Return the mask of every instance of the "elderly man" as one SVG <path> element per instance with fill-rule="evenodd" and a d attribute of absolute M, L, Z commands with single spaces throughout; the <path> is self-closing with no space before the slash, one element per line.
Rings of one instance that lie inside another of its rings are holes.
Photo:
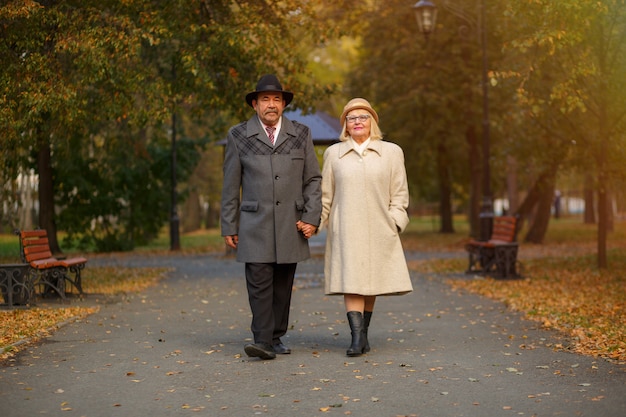
<path fill-rule="evenodd" d="M 256 111 L 256 115 L 230 129 L 225 150 L 224 177 L 221 206 L 221 227 L 226 245 L 236 250 L 237 261 L 245 263 L 245 272 L 249 302 L 252 313 L 251 329 L 254 337 L 254 343 L 247 344 L 244 349 L 248 356 L 274 360 L 277 354 L 289 354 L 292 350 L 281 342 L 281 338 L 287 332 L 292 289 L 297 263 L 310 257 L 308 241 L 319 225 L 321 213 L 321 175 L 309 128 L 283 116 L 283 110 L 293 100 L 293 93 L 284 90 L 275 75 L 264 75 L 257 83 L 256 90 L 246 95 L 246 101 Z"/>

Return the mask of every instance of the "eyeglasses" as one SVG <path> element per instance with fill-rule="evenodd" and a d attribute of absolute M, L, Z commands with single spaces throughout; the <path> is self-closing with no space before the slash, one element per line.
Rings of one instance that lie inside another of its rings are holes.
<path fill-rule="evenodd" d="M 367 114 L 364 115 L 352 116 L 350 116 L 346 117 L 346 121 L 349 123 L 355 123 L 357 120 L 362 123 L 366 122 L 371 116 Z"/>

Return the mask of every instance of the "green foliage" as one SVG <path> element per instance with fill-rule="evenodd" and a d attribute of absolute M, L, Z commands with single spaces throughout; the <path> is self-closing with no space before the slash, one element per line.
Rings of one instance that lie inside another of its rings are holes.
<path fill-rule="evenodd" d="M 64 180 L 57 182 L 57 202 L 62 209 L 58 219 L 59 227 L 68 233 L 65 239 L 66 244 L 81 248 L 94 247 L 99 251 L 114 251 L 131 250 L 136 245 L 144 245 L 156 236 L 163 223 L 167 220 L 170 206 L 171 174 L 171 152 L 163 133 L 163 140 L 146 141 L 143 137 L 136 138 L 133 131 L 113 130 L 109 136 L 87 142 L 83 139 L 77 139 L 85 148 L 84 152 L 75 152 L 60 156 L 66 161 L 58 166 L 57 175 Z M 181 181 L 187 180 L 200 157 L 201 143 L 183 137 L 177 141 L 177 178 Z M 159 138 L 155 133 L 153 139 Z"/>
<path fill-rule="evenodd" d="M 139 90 L 146 75 L 145 67 L 141 65 L 139 46 L 142 36 L 122 7 L 116 10 L 110 9 L 116 2 L 82 2 L 64 1 L 41 5 L 37 3 L 13 1 L 0 9 L 0 20 L 4 23 L 0 28 L 0 56 L 4 70 L 0 79 L 0 88 L 3 92 L 2 99 L 10 111 L 9 116 L 1 120 L 3 156 L 15 162 L 11 169 L 2 171 L 3 179 L 12 180 L 19 173 L 37 167 L 36 159 L 42 143 L 50 143 L 52 154 L 51 170 L 40 173 L 40 182 L 52 184 L 56 181 L 56 190 L 46 190 L 45 196 L 54 191 L 72 193 L 77 190 L 63 186 L 63 168 L 68 160 L 78 159 L 80 150 L 87 149 L 77 138 L 90 138 L 104 128 L 108 128 L 112 120 L 123 120 L 139 126 L 155 114 L 154 109 L 146 105 L 132 111 L 137 97 L 133 92 Z M 41 199 L 39 208 L 49 210 L 55 200 Z M 89 176 L 88 166 L 84 166 L 77 176 Z M 58 201 L 68 200 L 71 196 L 56 194 Z M 44 181 L 51 173 L 54 177 L 49 181 Z M 115 149 L 121 153 L 123 147 Z"/>
<path fill-rule="evenodd" d="M 205 0 L 173 1 L 129 0 L 65 0 L 38 3 L 10 0 L 0 7 L 0 122 L 1 138 L 0 169 L 2 184 L 13 184 L 17 175 L 35 167 L 40 144 L 49 142 L 52 150 L 51 170 L 38 174 L 52 177 L 54 199 L 46 200 L 40 195 L 40 207 L 56 206 L 59 211 L 58 226 L 68 232 L 68 242 L 85 246 L 95 245 L 100 250 L 127 250 L 154 238 L 169 214 L 170 167 L 169 163 L 170 143 L 165 129 L 174 112 L 200 132 L 193 137 L 210 138 L 209 134 L 224 135 L 229 120 L 249 117 L 250 111 L 242 97 L 254 87 L 259 75 L 268 72 L 277 72 L 286 88 L 297 92 L 295 105 L 307 107 L 327 89 L 306 76 L 307 44 L 324 38 L 325 25 L 314 18 L 319 6 L 289 0 L 273 4 L 254 1 Z M 200 141 L 178 140 L 177 180 L 181 183 L 188 179 L 199 161 Z M 2 188 L 2 201 L 16 202 L 17 197 L 10 186 Z M 186 185 L 178 187 L 183 199 Z"/>

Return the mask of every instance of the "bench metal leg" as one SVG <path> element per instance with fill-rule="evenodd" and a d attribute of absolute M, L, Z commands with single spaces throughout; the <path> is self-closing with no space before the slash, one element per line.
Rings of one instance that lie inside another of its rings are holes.
<path fill-rule="evenodd" d="M 483 274 L 493 269 L 495 260 L 493 248 L 487 248 L 480 246 L 470 246 L 465 248 L 469 254 L 469 263 L 468 268 L 466 271 L 467 274 L 476 273 Z"/>
<path fill-rule="evenodd" d="M 514 243 L 508 244 L 497 245 L 493 247 L 471 246 L 465 247 L 469 254 L 469 264 L 466 273 L 469 274 L 473 273 L 484 275 L 491 275 L 497 278 L 516 278 L 520 277 L 517 266 L 518 245 Z"/>
<path fill-rule="evenodd" d="M 31 276 L 30 275 L 30 268 L 28 264 L 10 264 L 0 266 L 0 289 L 6 305 L 10 308 L 16 305 L 26 305 L 30 303 L 31 296 L 33 292 Z"/>
<path fill-rule="evenodd" d="M 496 247 L 495 253 L 496 257 L 496 273 L 499 278 L 514 278 L 519 276 L 516 269 L 518 248 L 518 245 L 505 245 Z"/>
<path fill-rule="evenodd" d="M 54 292 L 58 294 L 60 298 L 64 300 L 66 299 L 65 292 L 65 270 L 61 268 L 52 268 L 44 270 L 38 270 L 36 273 L 36 278 L 33 285 L 41 287 L 40 294 L 44 295 L 44 296 Z"/>
<path fill-rule="evenodd" d="M 476 253 L 475 249 L 468 249 L 469 259 L 468 267 L 466 271 L 466 274 L 475 273 L 475 272 L 479 272 L 480 270 L 477 266 L 477 265 L 479 258 L 478 254 Z"/>
<path fill-rule="evenodd" d="M 69 271 L 74 274 L 74 279 L 71 278 L 66 274 L 65 278 L 77 289 L 80 295 L 83 295 L 82 282 L 81 272 L 85 265 L 83 264 L 78 264 L 76 265 L 70 266 Z"/>

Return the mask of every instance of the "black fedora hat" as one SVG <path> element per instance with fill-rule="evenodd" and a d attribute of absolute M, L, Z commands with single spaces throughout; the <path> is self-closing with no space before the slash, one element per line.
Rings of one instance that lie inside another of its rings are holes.
<path fill-rule="evenodd" d="M 289 105 L 293 98 L 293 93 L 288 91 L 284 91 L 278 79 L 275 75 L 271 74 L 266 74 L 261 77 L 257 84 L 255 91 L 251 92 L 246 95 L 246 101 L 252 108 L 252 101 L 256 99 L 258 93 L 263 92 L 281 92 L 286 103 L 285 106 Z"/>

